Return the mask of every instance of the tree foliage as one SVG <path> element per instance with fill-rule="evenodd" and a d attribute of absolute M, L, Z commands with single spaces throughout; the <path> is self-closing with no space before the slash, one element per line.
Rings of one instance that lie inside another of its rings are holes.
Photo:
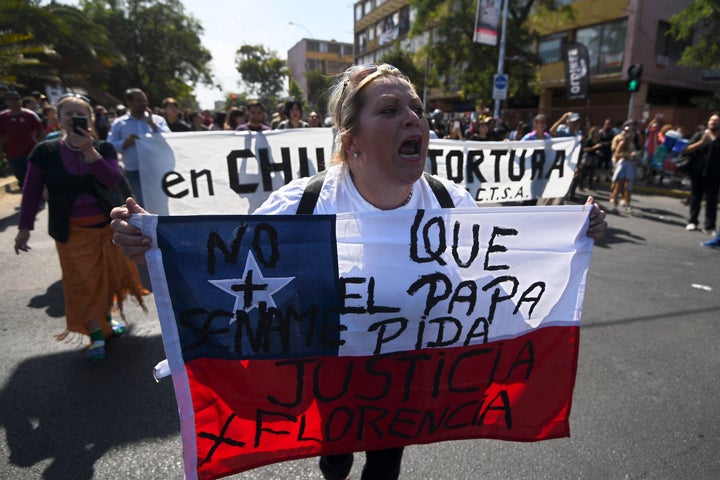
<path fill-rule="evenodd" d="M 489 104 L 492 99 L 492 80 L 498 66 L 498 47 L 473 42 L 474 24 L 477 5 L 477 0 L 411 0 L 411 4 L 417 11 L 416 20 L 410 34 L 417 35 L 427 30 L 432 29 L 432 41 L 418 55 L 424 57 L 429 54 L 430 68 L 428 81 L 432 87 L 440 87 L 444 92 L 457 94 L 460 98 L 480 104 Z M 539 37 L 531 23 L 531 19 L 572 14 L 572 7 L 558 5 L 552 0 L 509 0 L 507 26 L 504 72 L 510 77 L 509 94 L 514 101 L 522 103 L 535 95 L 533 88 L 538 60 L 531 52 L 533 43 Z"/>
<path fill-rule="evenodd" d="M 243 45 L 236 52 L 236 67 L 241 76 L 243 82 L 247 87 L 251 94 L 267 105 L 275 105 L 284 90 L 284 83 L 288 76 L 288 68 L 285 60 L 280 59 L 275 51 L 268 50 L 261 45 Z"/>
<path fill-rule="evenodd" d="M 147 92 L 152 101 L 158 102 L 164 97 L 187 98 L 198 83 L 212 85 L 212 77 L 207 65 L 211 58 L 209 51 L 202 46 L 199 37 L 203 29 L 196 20 L 186 15 L 180 0 L 82 0 L 79 8 L 54 2 L 41 6 L 39 1 L 25 0 L 3 0 L 0 5 L 0 74 L 3 80 L 24 85 L 29 89 L 41 89 L 43 82 L 58 80 L 68 87 L 84 89 L 94 98 L 103 102 L 121 99 L 125 90 L 130 87 L 139 87 Z"/>
<path fill-rule="evenodd" d="M 105 79 L 108 90 L 121 98 L 123 91 L 130 87 L 136 87 L 144 89 L 153 103 L 159 103 L 162 98 L 170 96 L 182 99 L 190 96 L 197 84 L 212 85 L 212 76 L 207 65 L 212 58 L 210 52 L 201 45 L 200 39 L 203 29 L 197 20 L 185 14 L 181 0 L 83 0 L 81 5 L 84 13 L 96 23 L 105 29 L 117 48 L 125 53 L 126 63 L 113 65 L 110 69 L 110 75 Z"/>
<path fill-rule="evenodd" d="M 36 2 L 25 0 L 7 0 L 0 3 L 0 77 L 4 81 L 39 90 L 46 81 L 58 81 L 75 86 L 84 87 L 93 83 L 87 80 L 94 74 L 106 74 L 110 65 L 124 63 L 124 57 L 108 38 L 104 29 L 94 23 L 78 8 L 54 3 L 42 7 Z"/>
<path fill-rule="evenodd" d="M 685 48 L 678 63 L 681 65 L 701 67 L 708 69 L 720 69 L 720 45 L 717 41 L 717 33 L 720 29 L 720 0 L 694 0 L 684 9 L 670 18 L 670 34 L 678 40 L 692 41 L 692 44 Z"/>
<path fill-rule="evenodd" d="M 329 76 L 324 74 L 319 70 L 311 70 L 306 73 L 308 105 L 310 109 L 315 111 L 324 116 L 327 115 L 327 106 L 329 89 L 333 84 L 335 80 L 335 76 Z"/>
<path fill-rule="evenodd" d="M 416 66 L 413 56 L 397 44 L 394 48 L 381 57 L 380 63 L 387 63 L 394 66 L 404 73 L 412 82 L 415 86 L 418 92 L 423 92 L 425 82 L 424 73 L 424 66 L 422 70 Z"/>

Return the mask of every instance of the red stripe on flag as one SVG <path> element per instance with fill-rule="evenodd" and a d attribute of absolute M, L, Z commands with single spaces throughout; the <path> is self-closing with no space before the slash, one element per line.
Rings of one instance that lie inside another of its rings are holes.
<path fill-rule="evenodd" d="M 486 438 L 520 441 L 533 441 L 569 436 L 569 416 L 577 366 L 579 328 L 575 327 L 545 327 L 517 338 L 477 346 L 400 352 L 377 357 L 325 357 L 269 360 L 231 361 L 199 359 L 186 364 L 191 387 L 197 437 L 198 472 L 199 478 L 217 478 L 275 462 L 324 454 L 332 454 L 457 439 Z"/>

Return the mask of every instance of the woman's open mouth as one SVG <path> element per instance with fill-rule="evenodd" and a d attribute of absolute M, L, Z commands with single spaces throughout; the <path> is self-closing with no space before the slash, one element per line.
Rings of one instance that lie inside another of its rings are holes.
<path fill-rule="evenodd" d="M 416 137 L 407 140 L 401 144 L 399 151 L 401 158 L 406 159 L 414 159 L 420 156 L 421 149 L 422 143 L 420 138 Z"/>

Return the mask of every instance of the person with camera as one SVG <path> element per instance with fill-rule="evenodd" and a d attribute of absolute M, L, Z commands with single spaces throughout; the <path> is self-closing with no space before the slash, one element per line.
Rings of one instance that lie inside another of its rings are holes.
<path fill-rule="evenodd" d="M 153 114 L 149 107 L 147 95 L 140 88 L 131 88 L 125 91 L 124 99 L 128 107 L 128 112 L 117 119 L 112 125 L 107 139 L 122 156 L 124 171 L 136 199 L 142 203 L 142 193 L 140 175 L 139 155 L 136 143 L 149 133 L 151 134 L 171 131 L 164 117 Z"/>
<path fill-rule="evenodd" d="M 101 208 L 95 192 L 94 180 L 109 188 L 122 180 L 115 148 L 108 142 L 95 142 L 90 102 L 82 95 L 70 94 L 61 97 L 57 106 L 62 134 L 60 138 L 40 143 L 30 153 L 25 187 L 23 191 L 19 219 L 19 228 L 14 244 L 16 254 L 31 251 L 29 241 L 44 188 L 48 190 L 49 234 L 55 240 L 61 267 L 65 300 L 66 330 L 56 337 L 61 340 L 72 334 L 89 335 L 91 342 L 87 349 L 87 358 L 91 363 L 105 359 L 105 338 L 126 333 L 127 326 L 112 317 L 114 302 L 121 313 L 123 301 L 131 294 L 144 309 L 142 296 L 150 293 L 142 286 L 136 266 L 123 255 L 113 243 L 109 216 Z"/>

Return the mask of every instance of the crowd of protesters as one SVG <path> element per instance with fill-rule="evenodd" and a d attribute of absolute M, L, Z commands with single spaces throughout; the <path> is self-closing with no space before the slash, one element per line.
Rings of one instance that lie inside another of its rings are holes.
<path fill-rule="evenodd" d="M 635 182 L 663 185 L 679 182 L 690 185 L 689 212 L 686 230 L 702 232 L 713 237 L 717 235 L 716 221 L 720 170 L 720 116 L 712 113 L 706 125 L 698 125 L 694 132 L 667 122 L 661 113 L 642 121 L 614 121 L 608 117 L 599 125 L 585 120 L 576 112 L 565 112 L 551 124 L 545 114 L 538 114 L 526 122 L 521 120 L 512 128 L 500 118 L 493 118 L 487 110 L 459 116 L 436 109 L 427 117 L 435 137 L 461 141 L 480 141 L 545 140 L 557 137 L 575 137 L 579 140 L 580 152 L 573 180 L 565 198 L 559 201 L 576 201 L 577 190 L 594 189 L 601 182 L 610 182 L 610 212 L 619 213 L 621 209 L 628 213 L 632 212 L 632 192 Z M 720 236 L 702 245 L 720 249 Z M 704 218 L 699 218 L 702 205 L 705 209 Z"/>
<path fill-rule="evenodd" d="M 521 120 L 512 126 L 502 119 L 493 117 L 488 108 L 460 115 L 435 109 L 427 115 L 432 138 L 449 139 L 460 141 L 500 141 L 539 140 L 557 137 L 577 137 L 580 153 L 573 181 L 565 198 L 555 202 L 577 201 L 577 191 L 592 190 L 602 182 L 610 182 L 610 211 L 618 214 L 620 209 L 631 213 L 631 193 L 636 182 L 660 184 L 683 177 L 690 180 L 692 194 L 687 202 L 691 206 L 686 230 L 701 230 L 707 234 L 716 234 L 716 208 L 708 208 L 702 226 L 698 219 L 702 200 L 717 201 L 717 185 L 715 160 L 706 160 L 705 156 L 715 158 L 714 135 L 702 135 L 716 127 L 714 122 L 698 126 L 694 132 L 688 132 L 683 127 L 665 122 L 662 113 L 643 121 L 616 121 L 607 117 L 601 124 L 594 124 L 576 112 L 568 111 L 552 120 L 540 113 L 531 118 Z M 332 126 L 330 120 L 315 111 L 304 111 L 302 102 L 292 99 L 279 103 L 269 112 L 259 100 L 217 111 L 183 108 L 175 98 L 167 97 L 153 106 L 146 100 L 140 108 L 152 114 L 161 131 L 175 132 L 228 130 L 251 131 Z M 22 96 L 6 87 L 0 86 L 0 111 L 7 109 L 6 99 L 22 98 L 22 110 L 25 115 L 34 115 L 36 130 L 24 147 L 26 157 L 34 144 L 43 139 L 59 135 L 60 130 L 55 103 L 38 91 Z M 99 140 L 117 141 L 112 131 L 132 116 L 130 99 L 125 98 L 125 103 L 112 106 L 94 105 L 94 132 Z M 21 159 L 8 155 L 7 137 L 0 129 L 0 160 L 22 163 Z M 680 172 L 675 163 L 691 151 L 693 158 L 703 158 Z M 20 182 L 24 173 L 21 168 L 12 168 Z M 126 158 L 128 154 L 119 143 L 116 147 Z M 695 144 L 704 138 L 703 143 L 687 149 L 677 148 Z"/>

